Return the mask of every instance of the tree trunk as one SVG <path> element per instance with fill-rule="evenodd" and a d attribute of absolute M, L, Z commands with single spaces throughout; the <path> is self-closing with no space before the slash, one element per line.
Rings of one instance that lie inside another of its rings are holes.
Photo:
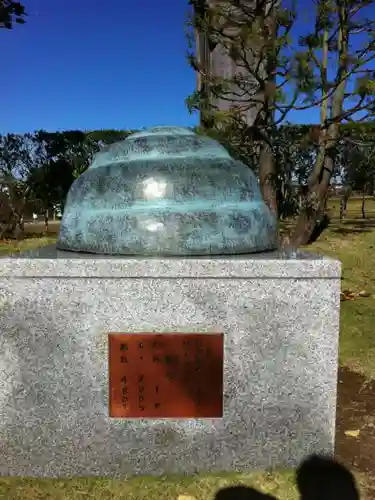
<path fill-rule="evenodd" d="M 311 242 L 311 237 L 313 233 L 320 234 L 317 228 L 321 223 L 325 223 L 326 219 L 324 216 L 325 212 L 326 199 L 328 194 L 328 190 L 334 166 L 334 160 L 333 155 L 327 154 L 322 170 L 320 182 L 311 187 L 305 200 L 305 205 L 303 208 L 292 233 L 290 240 L 290 245 L 296 248 L 308 243 Z"/>
<path fill-rule="evenodd" d="M 366 198 L 365 194 L 365 190 L 363 190 L 362 195 L 362 202 L 361 209 L 362 215 L 362 219 L 365 219 L 366 217 L 365 206 Z"/>
<path fill-rule="evenodd" d="M 346 218 L 347 210 L 347 204 L 350 197 L 352 193 L 352 189 L 351 186 L 346 186 L 348 187 L 344 187 L 344 191 L 341 198 L 340 203 L 340 220 L 341 222 L 345 216 Z"/>
<path fill-rule="evenodd" d="M 340 201 L 340 214 L 339 216 L 341 222 L 345 216 L 346 212 L 346 204 L 344 198 L 341 198 Z"/>
<path fill-rule="evenodd" d="M 264 143 L 261 148 L 259 159 L 260 165 L 259 173 L 260 187 L 264 201 L 276 217 L 278 217 L 277 192 L 276 179 L 275 166 L 273 154 L 269 145 Z"/>
<path fill-rule="evenodd" d="M 338 58 L 338 67 L 335 80 L 335 89 L 332 94 L 331 99 L 330 113 L 328 115 L 328 75 L 327 77 L 329 48 L 328 37 L 328 30 L 325 29 L 322 46 L 322 90 L 323 102 L 321 108 L 320 122 L 321 126 L 319 137 L 319 150 L 312 174 L 308 183 L 309 191 L 304 208 L 299 218 L 292 234 L 290 243 L 292 247 L 297 248 L 301 245 L 309 243 L 314 232 L 320 234 L 316 229 L 319 225 L 324 228 L 327 220 L 324 213 L 325 204 L 337 154 L 336 149 L 338 144 L 345 92 L 346 82 L 348 74 L 348 32 L 349 28 L 346 16 L 345 6 L 343 3 L 339 9 L 339 26 L 337 34 Z"/>
<path fill-rule="evenodd" d="M 7 230 L 7 225 L 5 223 L 1 222 L 0 225 L 0 240 L 2 240 L 6 234 Z"/>
<path fill-rule="evenodd" d="M 20 214 L 19 217 L 18 225 L 21 231 L 24 232 L 24 215 L 22 214 Z"/>
<path fill-rule="evenodd" d="M 48 232 L 49 226 L 49 212 L 47 208 L 44 213 L 45 232 Z"/>

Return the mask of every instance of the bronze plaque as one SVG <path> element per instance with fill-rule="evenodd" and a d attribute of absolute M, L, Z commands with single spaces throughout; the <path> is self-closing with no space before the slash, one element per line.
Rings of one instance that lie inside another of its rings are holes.
<path fill-rule="evenodd" d="M 161 334 L 149 333 L 133 334 L 109 333 L 109 417 L 121 418 L 222 418 L 223 406 L 223 334 L 189 334 L 175 333 Z"/>

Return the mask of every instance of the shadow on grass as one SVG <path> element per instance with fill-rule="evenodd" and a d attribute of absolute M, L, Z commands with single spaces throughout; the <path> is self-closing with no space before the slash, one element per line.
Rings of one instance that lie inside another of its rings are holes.
<path fill-rule="evenodd" d="M 327 231 L 334 234 L 343 235 L 348 235 L 363 234 L 372 232 L 375 228 L 375 218 L 368 219 L 352 218 L 345 219 L 340 221 L 340 218 L 331 218 L 329 224 L 321 234 L 326 234 Z"/>
<path fill-rule="evenodd" d="M 55 231 L 50 231 L 46 232 L 25 232 L 22 237 L 23 240 L 28 239 L 39 239 L 44 237 L 53 238 L 57 238 L 57 237 L 59 233 Z"/>
<path fill-rule="evenodd" d="M 359 500 L 359 494 L 354 477 L 350 471 L 334 460 L 326 457 L 312 456 L 302 463 L 296 472 L 296 481 L 301 500 Z M 215 496 L 215 500 L 277 500 L 276 497 L 262 493 L 255 489 L 245 486 L 234 486 L 219 490 Z"/>
<path fill-rule="evenodd" d="M 30 240 L 36 240 L 34 241 L 42 240 L 46 238 L 52 239 L 57 238 L 59 233 L 50 231 L 48 232 L 41 232 L 37 233 L 31 232 L 24 232 L 23 234 L 16 238 L 17 237 L 4 237 L 1 241 L 0 239 L 0 243 L 12 244 L 16 244 L 19 242 Z"/>
<path fill-rule="evenodd" d="M 333 220 L 330 226 L 330 230 L 334 233 L 346 235 L 349 234 L 359 234 L 368 233 L 372 232 L 375 228 L 375 219 L 349 219 L 341 221 L 337 220 Z"/>
<path fill-rule="evenodd" d="M 359 234 L 368 233 L 372 232 L 372 230 L 367 228 L 359 227 L 339 227 L 331 230 L 333 233 L 345 235 L 354 234 Z"/>

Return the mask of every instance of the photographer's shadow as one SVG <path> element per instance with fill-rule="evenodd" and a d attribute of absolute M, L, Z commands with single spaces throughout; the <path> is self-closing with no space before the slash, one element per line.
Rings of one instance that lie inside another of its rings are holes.
<path fill-rule="evenodd" d="M 350 471 L 334 460 L 326 457 L 312 456 L 303 462 L 296 471 L 296 481 L 301 500 L 359 500 L 359 495 L 354 477 Z M 278 500 L 271 495 L 264 494 L 252 488 L 242 485 L 220 489 L 215 496 L 215 500 Z"/>

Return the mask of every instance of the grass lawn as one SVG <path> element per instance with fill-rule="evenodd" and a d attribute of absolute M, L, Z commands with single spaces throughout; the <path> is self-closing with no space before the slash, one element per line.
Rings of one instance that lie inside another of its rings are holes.
<path fill-rule="evenodd" d="M 0 479 L 0 498 L 12 500 L 133 500 L 178 500 L 180 495 L 182 500 L 192 500 L 191 497 L 197 500 L 206 500 L 213 499 L 215 494 L 219 489 L 233 485 L 247 485 L 275 496 L 281 500 L 297 500 L 298 495 L 294 485 L 293 473 L 256 473 L 247 475 L 241 474 L 228 474 L 182 477 L 163 477 L 153 478 L 145 477 L 126 480 L 98 479 L 89 478 L 62 480 L 44 480 L 9 478 Z"/>
<path fill-rule="evenodd" d="M 375 295 L 375 220 L 365 223 L 354 221 L 348 221 L 341 225 L 335 225 L 324 233 L 319 240 L 309 247 L 311 250 L 337 258 L 343 263 L 343 271 L 342 290 L 350 289 L 356 292 L 367 291 Z M 369 297 L 341 302 L 340 358 L 340 363 L 352 370 L 363 374 L 370 379 L 375 379 L 375 336 L 374 332 L 375 318 L 375 298 Z"/>
<path fill-rule="evenodd" d="M 88 499 L 105 500 L 109 499 L 146 500 L 177 500 L 180 495 L 202 500 L 213 498 L 218 489 L 234 484 L 246 484 L 273 495 L 282 500 L 290 500 L 299 498 L 294 482 L 294 475 L 292 471 L 243 474 L 202 475 L 189 477 L 139 478 L 121 481 L 105 479 L 38 480 L 34 479 L 0 478 L 0 498 L 15 500 L 83 500 Z M 366 291 L 375 294 L 375 220 L 362 221 L 356 218 L 347 220 L 340 224 L 335 223 L 308 249 L 339 258 L 343 264 L 343 288 L 351 289 L 355 292 Z M 375 316 L 375 298 L 371 297 L 341 302 L 341 313 L 340 363 L 352 371 L 358 372 L 366 377 L 364 384 L 370 379 L 375 379 L 375 336 L 374 332 Z M 375 477 L 370 477 L 359 468 L 354 471 L 364 493 L 361 498 L 375 498 L 375 490 L 370 490 L 375 483 Z M 21 251 L 50 243 L 55 240 L 55 235 L 51 235 L 34 238 L 28 238 L 18 244 L 17 249 Z M 358 217 L 358 205 L 360 210 L 360 200 L 354 200 L 349 203 L 348 217 Z M 2 242 L 0 246 L 0 255 L 16 251 L 13 244 Z M 338 203 L 334 200 L 327 205 L 333 211 L 338 209 Z M 375 418 L 372 436 L 375 448 Z M 364 414 L 363 429 L 368 424 Z M 371 201 L 372 207 L 375 211 L 375 202 Z M 371 436 L 366 434 L 366 443 Z"/>
<path fill-rule="evenodd" d="M 4 241 L 0 241 L 0 256 L 4 256 L 10 253 L 24 252 L 25 251 L 30 250 L 54 243 L 56 242 L 56 237 L 52 235 L 48 236 L 42 236 L 27 238 L 21 241 L 16 242 L 9 240 Z"/>
<path fill-rule="evenodd" d="M 362 198 L 358 197 L 354 197 L 349 199 L 347 210 L 348 216 L 355 218 L 362 218 Z M 327 203 L 327 207 L 333 216 L 339 217 L 340 209 L 340 198 L 336 197 L 337 198 L 330 198 Z M 375 218 L 375 197 L 368 196 L 365 200 L 365 207 L 366 217 Z"/>

